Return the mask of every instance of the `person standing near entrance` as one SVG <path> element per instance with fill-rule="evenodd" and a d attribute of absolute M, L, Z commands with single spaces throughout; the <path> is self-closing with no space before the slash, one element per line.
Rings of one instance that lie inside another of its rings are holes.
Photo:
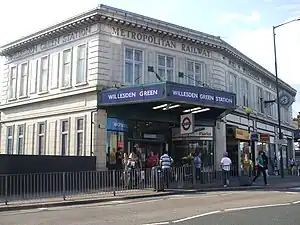
<path fill-rule="evenodd" d="M 167 188 L 169 187 L 170 177 L 170 173 L 171 165 L 173 161 L 173 159 L 169 156 L 167 151 L 165 150 L 163 155 L 160 158 L 160 165 L 161 165 L 164 176 L 164 181 L 166 185 L 166 189 Z"/>
<path fill-rule="evenodd" d="M 200 180 L 201 184 L 202 183 L 202 179 L 201 168 L 202 164 L 201 157 L 201 152 L 200 152 L 196 153 L 196 154 L 194 158 L 194 163 L 196 175 L 196 180 Z"/>
<path fill-rule="evenodd" d="M 229 183 L 229 173 L 231 168 L 232 162 L 230 158 L 229 159 L 228 154 L 229 153 L 225 152 L 222 159 L 221 160 L 221 166 L 222 170 L 223 182 L 224 187 L 228 187 L 227 186 Z"/>
<path fill-rule="evenodd" d="M 266 172 L 265 168 L 265 164 L 263 155 L 263 151 L 259 151 L 259 155 L 256 160 L 257 166 L 257 173 L 253 180 L 254 185 L 256 180 L 260 175 L 262 172 L 263 176 L 263 177 L 265 185 L 268 185 L 267 180 Z"/>

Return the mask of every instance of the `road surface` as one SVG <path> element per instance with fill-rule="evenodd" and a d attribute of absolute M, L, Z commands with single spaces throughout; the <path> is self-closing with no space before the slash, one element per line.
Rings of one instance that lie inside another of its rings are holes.
<path fill-rule="evenodd" d="M 299 224 L 299 217 L 300 213 L 295 209 L 300 208 L 300 192 L 259 191 L 247 191 L 231 192 L 218 192 L 198 194 L 182 195 L 136 200 L 118 201 L 107 203 L 77 206 L 61 207 L 45 209 L 43 208 L 32 210 L 5 212 L 0 213 L 1 225 L 55 225 L 59 224 L 76 225 L 132 225 L 155 224 L 166 225 L 171 223 L 204 225 L 213 224 L 231 225 L 236 219 L 236 224 L 259 224 L 276 225 L 276 219 L 272 223 L 260 222 L 267 219 L 286 218 L 281 224 Z M 247 219 L 254 217 L 259 223 L 253 222 Z M 246 208 L 259 207 L 267 207 L 256 210 Z M 296 219 L 298 223 L 292 223 Z M 234 218 L 229 216 L 234 214 Z M 267 208 L 272 206 L 272 209 Z"/>
<path fill-rule="evenodd" d="M 264 224 L 265 225 L 299 225 L 300 217 L 299 211 L 300 205 L 294 205 L 282 206 L 278 206 L 263 208 L 252 209 L 246 210 L 241 210 L 229 212 L 216 213 L 209 215 L 187 220 L 183 221 L 177 224 L 184 225 L 242 225 L 240 224 L 247 225 L 260 225 Z"/>

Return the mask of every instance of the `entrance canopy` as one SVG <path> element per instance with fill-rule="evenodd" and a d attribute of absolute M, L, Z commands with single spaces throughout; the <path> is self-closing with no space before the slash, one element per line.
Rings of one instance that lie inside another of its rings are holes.
<path fill-rule="evenodd" d="M 98 93 L 98 108 L 104 108 L 108 109 L 112 107 L 120 109 L 126 106 L 130 105 L 130 107 L 126 107 L 137 110 L 146 108 L 157 111 L 172 112 L 177 112 L 181 114 L 191 112 L 196 113 L 201 112 L 201 116 L 207 115 L 209 117 L 222 117 L 236 108 L 236 95 L 233 93 L 202 87 L 198 87 L 170 82 L 161 82 L 163 83 L 147 84 L 148 85 L 133 86 L 103 90 Z"/>

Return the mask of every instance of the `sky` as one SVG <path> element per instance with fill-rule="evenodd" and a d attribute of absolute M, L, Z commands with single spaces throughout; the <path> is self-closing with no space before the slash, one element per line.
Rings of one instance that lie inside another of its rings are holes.
<path fill-rule="evenodd" d="M 273 50 L 272 27 L 280 24 L 300 17 L 300 0 L 188 0 L 183 1 L 175 0 L 153 0 L 149 1 L 133 0 L 55 0 L 48 1 L 36 0 L 6 0 L 0 2 L 0 46 L 23 36 L 29 35 L 34 32 L 80 13 L 95 8 L 99 4 L 104 4 L 144 15 L 218 36 L 261 65 L 273 73 L 274 73 L 274 55 Z M 276 29 L 276 34 L 278 62 L 278 71 L 279 77 L 292 86 L 300 92 L 300 20 Z M 296 102 L 293 107 L 294 115 L 298 114 L 300 110 L 300 93 L 296 96 Z"/>

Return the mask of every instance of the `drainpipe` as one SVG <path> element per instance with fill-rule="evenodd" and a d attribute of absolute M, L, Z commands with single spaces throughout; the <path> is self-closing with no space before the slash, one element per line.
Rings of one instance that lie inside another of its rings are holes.
<path fill-rule="evenodd" d="M 93 133 L 92 135 L 93 131 L 93 126 L 94 122 L 93 121 L 93 117 L 94 113 L 98 112 L 98 108 L 97 110 L 91 111 L 91 121 L 90 128 L 91 132 L 90 137 L 90 156 L 94 155 L 93 154 Z"/>

